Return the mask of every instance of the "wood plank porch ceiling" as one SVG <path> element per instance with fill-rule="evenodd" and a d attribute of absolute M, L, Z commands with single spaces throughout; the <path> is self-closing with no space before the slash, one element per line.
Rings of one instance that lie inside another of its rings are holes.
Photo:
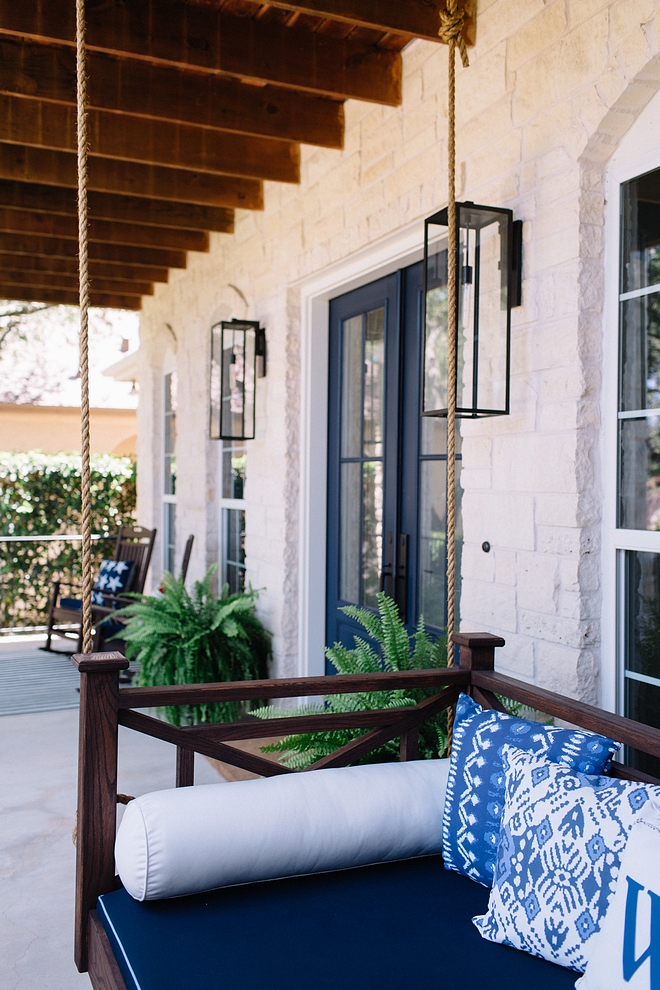
<path fill-rule="evenodd" d="M 395 107 L 401 100 L 401 50 L 414 36 L 436 41 L 440 10 L 446 0 L 313 0 L 261 3 L 250 0 L 88 0 L 90 179 L 90 241 L 93 305 L 139 310 L 142 296 L 153 294 L 153 283 L 167 281 L 168 268 L 186 268 L 186 251 L 209 251 L 209 232 L 233 233 L 235 209 L 263 209 L 263 181 L 299 182 L 301 142 L 337 150 L 343 147 L 345 99 L 353 98 Z M 75 0 L 0 0 L 0 296 L 16 299 L 76 303 L 77 223 L 76 217 Z M 469 1 L 465 37 L 474 43 L 474 1 Z"/>

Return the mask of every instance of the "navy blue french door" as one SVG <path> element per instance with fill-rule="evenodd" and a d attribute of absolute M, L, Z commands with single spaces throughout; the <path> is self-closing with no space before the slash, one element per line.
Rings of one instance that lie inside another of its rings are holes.
<path fill-rule="evenodd" d="M 352 646 L 354 635 L 363 633 L 362 627 L 339 609 L 350 604 L 375 608 L 377 591 L 384 590 L 395 599 L 410 631 L 414 630 L 421 612 L 430 631 L 442 632 L 446 623 L 445 567 L 446 555 L 446 420 L 420 417 L 422 346 L 421 322 L 423 274 L 421 262 L 330 301 L 328 465 L 327 601 L 326 642 Z"/>

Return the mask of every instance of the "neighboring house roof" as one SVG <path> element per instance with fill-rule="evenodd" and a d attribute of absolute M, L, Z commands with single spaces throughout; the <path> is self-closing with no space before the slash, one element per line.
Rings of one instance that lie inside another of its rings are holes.
<path fill-rule="evenodd" d="M 44 453 L 75 453 L 80 451 L 80 408 L 70 406 L 48 406 L 24 403 L 0 403 L 0 451 L 25 452 L 38 449 Z M 91 453 L 110 453 L 119 456 L 134 455 L 136 451 L 137 415 L 134 409 L 91 408 L 90 412 L 91 420 Z"/>

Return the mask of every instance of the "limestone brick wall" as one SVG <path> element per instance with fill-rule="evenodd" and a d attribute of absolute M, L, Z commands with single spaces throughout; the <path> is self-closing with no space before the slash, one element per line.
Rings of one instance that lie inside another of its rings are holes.
<path fill-rule="evenodd" d="M 604 483 L 600 463 L 604 189 L 606 162 L 660 83 L 660 0 L 478 0 L 478 42 L 468 70 L 457 69 L 459 197 L 509 207 L 525 222 L 523 304 L 513 315 L 512 415 L 463 425 L 464 546 L 461 627 L 502 633 L 508 643 L 499 660 L 501 668 L 549 687 L 592 700 L 598 697 L 601 601 L 601 509 Z M 347 102 L 345 149 L 340 152 L 303 146 L 301 185 L 266 184 L 263 213 L 238 212 L 235 235 L 213 235 L 210 254 L 189 256 L 188 266 L 143 302 L 139 457 L 140 521 L 156 523 L 159 512 L 158 491 L 162 356 L 174 330 L 179 378 L 178 531 L 180 540 L 195 531 L 196 543 L 191 574 L 198 577 L 218 552 L 218 445 L 207 440 L 209 329 L 214 320 L 236 316 L 261 320 L 268 330 L 268 376 L 259 382 L 257 438 L 248 445 L 247 544 L 248 579 L 261 591 L 261 612 L 275 635 L 276 672 L 283 674 L 306 670 L 297 639 L 299 586 L 300 282 L 415 222 L 422 242 L 422 219 L 446 202 L 446 48 L 417 41 L 404 50 L 403 105 L 397 109 Z M 485 539 L 493 546 L 489 555 L 480 550 Z"/>

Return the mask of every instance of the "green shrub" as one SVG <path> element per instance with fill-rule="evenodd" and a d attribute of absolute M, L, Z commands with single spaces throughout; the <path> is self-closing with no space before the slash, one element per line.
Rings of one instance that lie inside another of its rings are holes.
<path fill-rule="evenodd" d="M 80 533 L 81 517 L 81 460 L 80 455 L 0 452 L 0 536 L 37 536 Z M 75 589 L 81 577 L 81 550 L 79 542 L 19 543 L 2 543 L 0 538 L 0 627 L 45 624 L 51 578 L 57 577 Z M 92 532 L 103 537 L 93 543 L 94 568 L 98 568 L 101 558 L 112 555 L 114 549 L 112 539 L 120 524 L 129 524 L 134 521 L 136 498 L 135 464 L 131 459 L 104 455 L 93 455 L 91 467 L 92 499 Z"/>
<path fill-rule="evenodd" d="M 361 623 L 375 644 L 354 636 L 355 647 L 350 649 L 338 643 L 326 650 L 326 654 L 339 674 L 369 673 L 445 667 L 447 663 L 446 636 L 432 640 L 425 631 L 423 615 L 419 620 L 416 632 L 410 638 L 399 616 L 397 603 L 380 591 L 377 596 L 379 615 L 368 609 L 348 606 L 341 610 Z M 326 696 L 321 704 L 292 709 L 270 706 L 252 713 L 262 718 L 285 718 L 293 715 L 383 709 L 415 705 L 438 691 L 430 690 L 394 690 L 377 692 Z M 289 736 L 276 743 L 262 747 L 262 751 L 282 753 L 281 762 L 294 769 L 303 769 L 365 733 L 365 729 L 349 729 L 337 731 L 315 732 Z M 419 758 L 426 759 L 441 757 L 447 748 L 446 711 L 425 721 L 419 728 Z M 357 761 L 361 764 L 396 761 L 399 755 L 399 739 L 395 738 Z"/>
<path fill-rule="evenodd" d="M 271 637 L 255 614 L 257 593 L 251 589 L 245 593 L 230 595 L 225 585 L 218 600 L 211 592 L 212 567 L 202 581 L 195 582 L 193 592 L 189 593 L 181 581 L 167 574 L 162 582 L 162 596 L 134 596 L 136 601 L 116 614 L 129 618 L 126 629 L 118 634 L 127 644 L 127 656 L 140 664 L 138 681 L 141 686 L 167 685 L 260 679 L 268 676 L 267 663 L 270 655 Z M 240 703 L 165 707 L 163 711 L 166 719 L 174 725 L 210 723 L 237 720 L 243 709 Z"/>

